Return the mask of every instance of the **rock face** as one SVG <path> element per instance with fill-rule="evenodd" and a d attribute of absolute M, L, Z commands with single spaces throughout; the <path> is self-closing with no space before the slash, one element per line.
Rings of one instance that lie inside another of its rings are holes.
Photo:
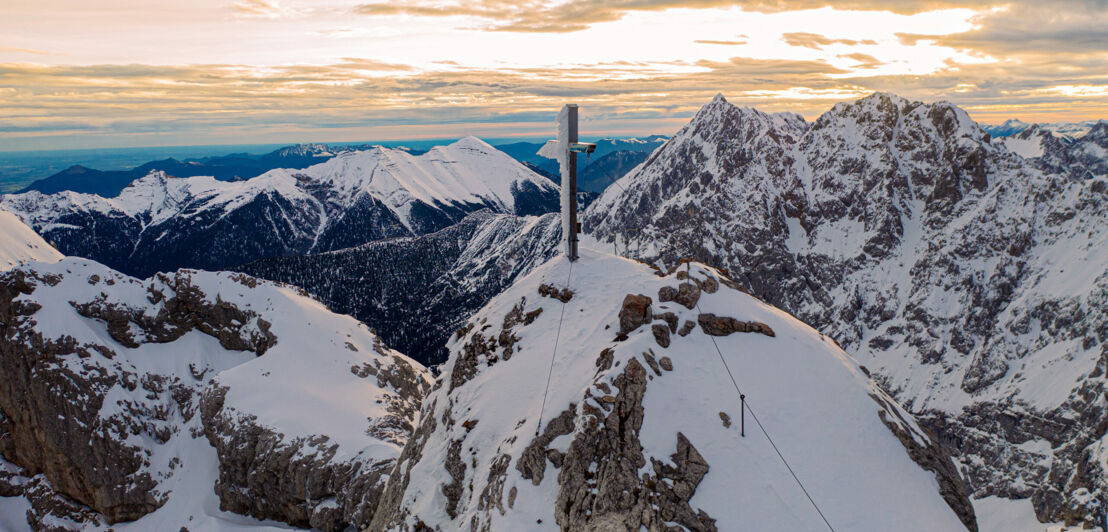
<path fill-rule="evenodd" d="M 418 406 L 430 383 L 423 367 L 384 346 L 366 327 L 349 317 L 336 315 L 298 291 L 238 274 L 181 271 L 139 281 L 84 259 L 65 259 L 55 264 L 37 263 L 0 274 L 0 453 L 6 461 L 0 490 L 28 501 L 28 522 L 37 529 L 67 529 L 136 520 L 138 529 L 187 525 L 196 529 L 218 528 L 228 511 L 328 530 L 368 524 L 387 474 L 418 418 Z"/>
<path fill-rule="evenodd" d="M 437 147 L 416 157 L 403 150 L 375 147 L 363 151 L 347 152 L 302 170 L 276 169 L 245 181 L 226 182 L 210 177 L 171 178 L 165 172 L 154 171 L 130 184 L 115 198 L 65 191 L 47 195 L 37 192 L 0 196 L 0 206 L 18 215 L 66 255 L 88 257 L 130 275 L 144 276 L 185 267 L 218 270 L 264 258 L 337 250 L 385 239 L 431 233 L 457 223 L 469 213 L 483 209 L 515 215 L 539 215 L 558 209 L 558 186 L 480 140 L 470 136 L 448 146 Z"/>
<path fill-rule="evenodd" d="M 220 475 L 215 487 L 223 510 L 264 519 L 272 519 L 299 526 L 331 531 L 367 526 L 374 513 L 387 476 L 394 466 L 398 447 L 405 443 L 418 417 L 420 400 L 430 388 L 425 370 L 376 341 L 371 347 L 372 360 L 348 368 L 351 374 L 366 381 L 362 387 L 383 391 L 373 401 L 382 407 L 377 417 L 369 417 L 361 435 L 336 426 L 339 432 L 304 431 L 293 436 L 285 425 L 259 422 L 259 415 L 267 413 L 229 403 L 226 396 L 232 391 L 226 380 L 245 380 L 242 375 L 219 376 L 201 395 L 200 410 L 205 435 L 218 454 Z M 377 440 L 373 445 L 360 448 L 353 441 L 367 436 Z M 273 379 L 282 366 L 259 371 L 260 376 Z M 298 372 L 280 376 L 297 380 Z M 335 384 L 321 382 L 325 387 Z"/>
<path fill-rule="evenodd" d="M 338 312 L 350 314 L 376 330 L 387 344 L 428 365 L 445 362 L 447 338 L 492 297 L 557 253 L 561 230 L 558 216 L 524 217 L 492 213 L 486 210 L 471 214 L 454 226 L 432 234 L 384 241 L 330 253 L 269 259 L 241 266 L 239 270 L 255 276 L 302 287 Z M 559 299 L 573 297 L 568 293 L 549 294 Z"/>
<path fill-rule="evenodd" d="M 648 160 L 596 200 L 583 217 L 586 230 L 635 258 L 669 267 L 687 256 L 728 269 L 742 288 L 823 331 L 859 359 L 901 403 L 958 450 L 975 497 L 1032 498 L 1041 521 L 1093 522 L 1099 511 L 1089 503 L 1108 492 L 1099 441 L 1104 438 L 1108 409 L 1103 403 L 1108 332 L 1108 178 L 1088 164 L 1055 173 L 1046 162 L 1021 157 L 980 129 L 962 110 L 948 103 L 925 104 L 877 93 L 856 102 L 839 104 L 809 125 L 795 115 L 763 113 L 716 99 Z M 1100 137 L 1094 128 L 1083 142 L 1091 154 Z"/>
<path fill-rule="evenodd" d="M 668 348 L 658 344 L 654 330 L 697 319 L 695 311 L 675 302 L 654 304 L 645 294 L 686 282 L 715 288 L 701 291 L 699 305 L 706 312 L 772 327 L 778 335 L 734 334 L 716 338 L 752 409 L 833 525 L 840 529 L 977 530 L 967 490 L 947 452 L 832 342 L 791 317 L 729 286 L 720 272 L 697 264 L 665 277 L 637 262 L 585 251 L 568 278 L 569 262 L 555 258 L 495 298 L 450 340 L 451 356 L 437 385 L 425 401 L 420 422 L 389 480 L 370 529 L 426 530 L 431 529 L 518 530 L 555 525 L 564 530 L 646 530 L 815 529 L 825 526 L 767 440 L 749 421 L 745 438 L 719 420 L 739 418 L 738 395 L 707 335 L 697 328 L 671 337 Z M 544 285 L 573 290 L 574 296 L 567 302 L 537 295 Z M 497 340 L 500 323 L 512 324 L 510 344 Z"/>

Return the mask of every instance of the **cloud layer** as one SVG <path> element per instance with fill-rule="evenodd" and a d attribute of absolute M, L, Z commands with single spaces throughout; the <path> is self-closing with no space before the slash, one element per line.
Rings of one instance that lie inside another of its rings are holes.
<path fill-rule="evenodd" d="M 271 0 L 242 0 L 208 6 L 222 18 L 212 21 L 190 11 L 177 16 L 190 29 L 184 51 L 172 24 L 160 28 L 135 11 L 114 49 L 88 50 L 70 42 L 75 30 L 59 27 L 56 34 L 14 29 L 0 20 L 0 36 L 0 143 L 7 149 L 78 146 L 449 138 L 463 134 L 544 136 L 553 113 L 567 99 L 580 103 L 591 131 L 610 134 L 670 133 L 718 91 L 737 103 L 816 116 L 834 103 L 880 89 L 923 100 L 949 100 L 965 107 L 979 120 L 992 122 L 1015 116 L 1028 120 L 1074 120 L 1108 117 L 1108 6 L 1100 0 L 995 5 L 971 1 L 851 2 L 829 11 L 819 2 L 740 2 L 640 0 L 544 2 L 540 0 L 329 4 Z M 150 38 L 159 28 L 166 33 L 162 41 Z"/>

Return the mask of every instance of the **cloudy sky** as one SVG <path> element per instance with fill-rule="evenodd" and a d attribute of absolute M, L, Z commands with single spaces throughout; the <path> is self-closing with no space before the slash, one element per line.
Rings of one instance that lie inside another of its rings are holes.
<path fill-rule="evenodd" d="M 950 100 L 964 107 L 979 121 L 993 123 L 1015 116 L 1028 121 L 1073 121 L 1108 117 L 1108 0 L 890 0 L 802 1 L 636 0 L 465 0 L 461 1 L 331 0 L 1 0 L 0 5 L 0 150 L 51 148 L 447 138 L 470 134 L 494 138 L 547 135 L 554 112 L 567 100 L 581 104 L 584 132 L 619 135 L 671 133 L 718 92 L 733 102 L 771 111 L 791 110 L 812 119 L 836 103 L 881 90 L 924 101 Z"/>

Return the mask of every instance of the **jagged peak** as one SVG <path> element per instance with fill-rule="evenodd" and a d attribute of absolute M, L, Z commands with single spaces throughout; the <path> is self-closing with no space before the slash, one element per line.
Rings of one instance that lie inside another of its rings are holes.
<path fill-rule="evenodd" d="M 1108 120 L 1101 119 L 1096 122 L 1082 138 L 1087 139 L 1108 139 Z"/>
<path fill-rule="evenodd" d="M 953 103 L 945 100 L 928 103 L 910 100 L 892 93 L 882 92 L 876 92 L 855 101 L 838 103 L 816 120 L 817 130 L 836 122 L 848 122 L 860 125 L 873 125 L 877 127 L 894 127 L 901 117 L 913 115 L 920 118 L 926 117 L 927 121 L 935 122 L 937 127 L 945 130 L 946 134 L 976 138 L 981 138 L 986 134 L 964 109 Z"/>
<path fill-rule="evenodd" d="M 702 122 L 709 121 L 713 121 L 726 114 L 735 113 L 739 113 L 745 115 L 767 117 L 770 115 L 750 106 L 739 106 L 730 102 L 721 94 L 717 94 L 711 101 L 702 107 L 694 116 L 688 125 L 690 126 Z"/>
<path fill-rule="evenodd" d="M 162 170 L 155 169 L 150 171 L 144 176 L 136 180 L 129 185 L 128 188 L 137 184 L 164 183 L 168 178 L 167 174 Z"/>
<path fill-rule="evenodd" d="M 882 91 L 876 91 L 869 95 L 857 100 L 857 103 L 875 101 L 888 101 L 900 105 L 910 103 L 908 99 L 900 96 L 894 93 Z"/>

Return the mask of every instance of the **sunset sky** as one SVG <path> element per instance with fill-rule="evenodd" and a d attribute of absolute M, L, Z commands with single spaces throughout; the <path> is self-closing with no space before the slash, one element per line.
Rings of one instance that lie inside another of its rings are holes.
<path fill-rule="evenodd" d="M 333 142 L 455 137 L 468 134 L 496 137 L 547 135 L 554 112 L 567 100 L 582 105 L 582 131 L 610 135 L 670 134 L 718 92 L 734 103 L 770 111 L 789 110 L 813 119 L 835 103 L 881 90 L 924 101 L 948 100 L 966 108 L 979 122 L 995 123 L 1014 116 L 1027 121 L 1075 121 L 1108 117 L 1108 0 L 990 2 L 969 0 L 844 1 L 714 1 L 622 0 L 608 1 L 476 0 L 455 2 L 363 0 L 198 0 L 162 2 L 131 0 L 0 0 L 0 151 L 27 149 L 315 141 Z"/>

